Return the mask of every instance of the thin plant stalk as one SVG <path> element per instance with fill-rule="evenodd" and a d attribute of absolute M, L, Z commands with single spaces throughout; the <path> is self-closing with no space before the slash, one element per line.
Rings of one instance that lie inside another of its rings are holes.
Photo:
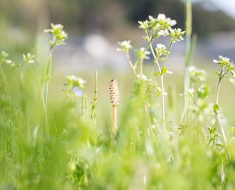
<path fill-rule="evenodd" d="M 45 129 L 45 133 L 47 136 L 48 132 L 48 120 L 47 111 L 47 107 L 44 94 L 45 94 L 44 89 L 42 89 L 42 93 L 41 93 L 43 108 L 45 120 L 44 123 Z"/>
<path fill-rule="evenodd" d="M 128 52 L 127 54 L 126 52 L 126 56 L 131 69 L 132 69 L 133 72 L 136 76 L 136 64 L 139 62 L 137 61 L 133 63 Z M 149 41 L 146 45 L 144 49 L 144 52 L 146 52 L 150 46 L 152 42 L 154 39 L 153 37 L 149 38 L 148 32 L 147 34 L 146 34 L 149 39 Z M 143 73 L 143 60 L 141 60 L 140 67 L 140 75 L 144 74 Z"/>
<path fill-rule="evenodd" d="M 144 75 L 143 74 L 143 60 L 140 60 L 140 76 Z"/>
<path fill-rule="evenodd" d="M 163 126 L 163 130 L 165 133 L 166 124 L 166 120 L 165 105 L 165 96 L 164 81 L 164 77 L 162 74 L 160 78 L 161 78 L 161 84 L 162 98 L 162 118 Z"/>
<path fill-rule="evenodd" d="M 188 92 L 189 87 L 190 88 L 191 83 L 189 73 L 189 68 L 192 64 L 192 60 L 193 56 L 196 46 L 197 37 L 194 34 L 190 43 L 190 49 L 189 53 L 187 53 L 186 63 L 189 62 L 187 63 L 189 64 L 185 64 L 184 83 L 184 106 L 180 121 L 180 125 L 182 125 L 188 112 L 188 110 L 190 99 Z"/>
<path fill-rule="evenodd" d="M 163 67 L 167 67 L 166 66 L 170 52 L 172 48 L 173 43 L 171 41 L 167 51 L 168 52 L 165 59 L 163 66 Z"/>
<path fill-rule="evenodd" d="M 51 28 L 50 29 L 46 29 L 45 32 L 50 34 L 52 35 L 52 39 L 50 42 L 49 58 L 48 59 L 46 63 L 46 64 L 43 65 L 42 76 L 42 93 L 41 93 L 43 104 L 43 108 L 45 116 L 45 131 L 47 135 L 48 133 L 48 117 L 47 113 L 48 97 L 49 82 L 51 77 L 52 67 L 52 54 L 54 47 L 61 45 L 63 45 L 68 36 L 63 29 L 63 25 L 57 24 L 51 24 Z"/>
<path fill-rule="evenodd" d="M 180 124 L 181 126 L 183 122 L 185 117 L 188 110 L 189 101 L 189 97 L 187 92 L 190 87 L 190 80 L 189 73 L 188 69 L 192 63 L 192 37 L 191 39 L 192 33 L 192 5 L 191 0 L 187 0 L 186 5 L 186 19 L 185 23 L 186 31 L 186 57 L 185 61 L 184 78 L 184 106 L 180 122 Z"/>
<path fill-rule="evenodd" d="M 111 80 L 110 85 L 110 99 L 112 107 L 112 127 L 111 129 L 112 137 L 115 138 L 117 131 L 117 106 L 119 103 L 119 94 L 118 83 L 115 79 Z"/>
<path fill-rule="evenodd" d="M 225 133 L 225 132 L 221 123 L 221 120 L 219 115 L 219 111 L 215 111 L 216 123 L 216 125 L 220 128 L 222 135 L 224 141 L 227 146 L 227 139 Z M 222 78 L 220 77 L 217 85 L 216 92 L 216 105 L 219 105 L 219 97 L 220 89 Z"/>
<path fill-rule="evenodd" d="M 112 136 L 115 137 L 117 132 L 117 106 L 116 105 L 112 105 Z"/>
<path fill-rule="evenodd" d="M 164 86 L 164 78 L 162 74 L 160 77 L 161 83 L 162 99 L 162 117 L 163 131 L 165 131 L 165 126 L 166 126 L 165 124 L 166 120 L 165 107 Z M 154 58 L 155 62 L 155 64 L 156 64 L 159 71 L 160 72 L 161 72 L 161 68 L 159 63 L 158 62 L 157 57 L 154 51 L 151 42 L 150 45 L 150 49 Z"/>
<path fill-rule="evenodd" d="M 49 59 L 48 63 L 47 67 L 48 65 L 46 72 L 46 76 L 48 77 L 45 87 L 45 100 L 47 106 L 48 103 L 48 96 L 49 86 L 49 82 L 51 77 L 52 67 L 52 53 L 53 49 L 51 48 L 49 52 Z"/>
<path fill-rule="evenodd" d="M 149 41 L 146 45 L 144 49 L 144 52 L 146 52 L 151 45 L 152 47 L 152 43 L 153 39 L 152 36 Z M 141 59 L 139 65 L 140 63 L 140 76 L 144 75 L 143 74 L 143 61 L 145 60 Z M 147 32 L 147 35 L 149 38 L 148 34 Z"/>
<path fill-rule="evenodd" d="M 127 52 L 126 56 L 131 69 L 132 69 L 133 72 L 136 76 L 136 72 L 135 65 L 133 64 L 129 54 Z"/>
<path fill-rule="evenodd" d="M 52 48 L 50 48 L 48 60 L 46 63 L 47 64 L 46 67 L 45 74 L 43 70 L 43 77 L 47 78 L 46 79 L 45 83 L 42 84 L 42 98 L 43 108 L 45 119 L 45 134 L 48 135 L 48 115 L 47 110 L 48 100 L 49 84 L 50 79 L 51 75 L 52 65 Z"/>
<path fill-rule="evenodd" d="M 164 81 L 164 77 L 162 73 L 160 77 L 161 83 L 162 99 L 162 118 L 163 130 L 165 133 L 166 123 L 166 119 L 165 102 L 165 96 Z M 155 64 L 156 64 L 159 71 L 160 72 L 161 72 L 161 68 L 159 63 L 157 59 L 156 53 L 154 51 L 151 42 L 150 45 L 150 49 L 154 58 L 155 62 Z M 171 50 L 173 43 L 171 42 L 168 48 L 167 52 L 168 52 L 164 62 L 163 65 L 163 69 L 166 66 L 168 59 L 169 54 Z"/>

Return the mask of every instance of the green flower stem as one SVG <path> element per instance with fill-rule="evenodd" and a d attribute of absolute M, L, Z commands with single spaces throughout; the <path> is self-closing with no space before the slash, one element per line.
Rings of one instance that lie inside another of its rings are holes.
<path fill-rule="evenodd" d="M 167 67 L 166 66 L 170 52 L 172 48 L 173 42 L 170 42 L 170 44 L 168 48 L 166 57 L 164 62 L 163 67 Z"/>
<path fill-rule="evenodd" d="M 134 74 L 136 75 L 136 71 L 135 68 L 136 70 L 135 66 L 132 61 L 130 57 L 129 53 L 127 53 L 126 56 L 129 64 Z"/>
<path fill-rule="evenodd" d="M 182 126 L 184 120 L 187 114 L 189 105 L 189 96 L 187 92 L 187 91 L 190 87 L 190 83 L 189 71 L 188 69 L 190 65 L 192 65 L 193 47 L 195 43 L 195 36 L 192 40 L 192 4 L 191 0 L 187 0 L 186 5 L 186 18 L 185 22 L 186 32 L 186 55 L 184 73 L 184 105 L 182 115 L 181 114 L 180 126 Z"/>
<path fill-rule="evenodd" d="M 144 51 L 146 51 L 148 48 L 149 50 L 149 48 L 152 43 L 154 39 L 152 36 L 150 38 L 148 33 L 146 33 L 146 35 L 149 40 L 145 47 Z"/>
<path fill-rule="evenodd" d="M 219 104 L 219 95 L 220 91 L 221 81 L 222 80 L 220 77 L 219 79 L 216 90 L 216 104 Z"/>
<path fill-rule="evenodd" d="M 161 84 L 162 98 L 162 116 L 163 130 L 165 133 L 166 124 L 166 120 L 165 107 L 164 86 L 164 79 L 163 75 L 161 75 L 160 80 L 161 80 Z M 156 56 L 156 55 L 153 48 L 151 42 L 150 45 L 150 49 L 154 58 L 155 62 L 156 66 L 157 65 L 159 72 L 161 72 L 161 68 Z"/>
<path fill-rule="evenodd" d="M 162 113 L 163 121 L 164 131 L 166 127 L 166 118 L 165 103 L 165 98 L 164 91 L 165 93 L 164 86 L 164 77 L 162 73 L 161 78 L 161 82 L 162 98 Z M 168 59 L 173 43 L 171 42 L 169 46 L 167 55 L 164 62 L 163 68 L 165 68 L 167 63 Z"/>
<path fill-rule="evenodd" d="M 140 63 L 140 76 L 144 75 L 143 74 L 143 60 L 141 58 L 139 65 Z"/>
<path fill-rule="evenodd" d="M 164 78 L 163 73 L 160 77 L 161 83 L 162 99 L 162 117 L 163 127 L 165 131 L 166 125 L 166 118 L 165 103 L 165 98 L 164 91 L 165 93 L 164 84 Z M 157 59 L 157 57 L 152 46 L 152 44 L 150 41 L 150 49 L 154 58 L 156 64 L 158 68 L 159 72 L 161 72 L 161 68 L 159 63 Z M 171 42 L 168 48 L 167 52 L 168 52 L 163 65 L 163 68 L 166 67 L 167 62 L 168 60 L 169 54 L 171 50 L 173 43 L 174 42 Z"/>
<path fill-rule="evenodd" d="M 188 112 L 189 104 L 189 97 L 188 92 L 187 92 L 191 85 L 191 82 L 189 74 L 189 68 L 192 64 L 192 60 L 194 53 L 194 51 L 196 47 L 196 41 L 197 39 L 195 35 L 193 36 L 187 36 L 186 39 L 186 57 L 185 61 L 184 76 L 184 104 L 183 111 L 181 117 L 180 124 L 178 125 L 182 126 L 185 118 Z"/>
<path fill-rule="evenodd" d="M 47 105 L 45 99 L 45 93 L 44 86 L 42 87 L 42 91 L 41 95 L 43 108 L 45 120 L 44 122 L 46 122 L 44 124 L 46 137 L 48 134 L 48 122 L 47 109 Z"/>
<path fill-rule="evenodd" d="M 147 32 L 146 34 L 149 39 L 149 41 L 146 45 L 144 49 L 144 53 L 145 52 L 149 49 L 149 47 L 153 46 L 151 44 L 153 40 L 154 40 L 152 36 L 151 35 L 150 39 Z M 141 59 L 139 64 L 140 66 L 140 76 L 144 75 L 143 74 L 143 59 Z"/>
<path fill-rule="evenodd" d="M 49 83 L 51 75 L 52 67 L 52 57 L 53 47 L 51 47 L 49 53 L 49 57 L 46 63 L 47 64 L 46 67 L 45 74 L 43 70 L 43 78 L 47 78 L 46 79 L 45 83 L 43 80 L 42 89 L 42 94 L 41 92 L 42 100 L 43 108 L 45 120 L 45 134 L 47 135 L 49 134 L 48 123 L 48 113 L 47 111 L 48 99 Z"/>
<path fill-rule="evenodd" d="M 161 72 L 161 68 L 159 62 L 158 63 L 157 57 L 154 50 L 152 45 L 153 37 L 149 37 L 149 36 L 150 35 L 146 34 L 149 39 L 150 39 L 148 43 L 145 48 L 145 52 L 149 47 L 150 49 L 155 61 L 153 62 L 156 64 L 159 71 L 160 72 Z"/>
<path fill-rule="evenodd" d="M 46 76 L 48 77 L 45 88 L 45 100 L 47 106 L 48 103 L 48 96 L 49 82 L 51 77 L 52 67 L 52 53 L 53 49 L 51 47 L 49 54 L 49 58 L 47 71 Z"/>
<path fill-rule="evenodd" d="M 220 128 L 222 135 L 224 141 L 227 146 L 227 139 L 225 133 L 225 132 L 222 125 L 221 124 L 221 120 L 219 116 L 219 111 L 215 111 L 216 123 L 216 125 Z M 216 105 L 219 105 L 219 97 L 220 89 L 222 78 L 222 72 L 221 70 L 219 80 L 217 85 L 216 92 Z"/>
<path fill-rule="evenodd" d="M 152 54 L 154 58 L 154 63 L 156 64 L 159 71 L 160 72 L 161 72 L 161 68 L 159 63 L 157 59 L 157 57 L 154 51 L 152 44 L 150 44 L 150 49 Z"/>
<path fill-rule="evenodd" d="M 165 92 L 164 87 L 164 77 L 162 74 L 160 78 L 161 78 L 161 83 L 162 97 L 162 112 L 163 124 L 164 130 L 165 132 L 166 124 L 166 120 L 165 105 L 165 97 L 164 90 Z"/>

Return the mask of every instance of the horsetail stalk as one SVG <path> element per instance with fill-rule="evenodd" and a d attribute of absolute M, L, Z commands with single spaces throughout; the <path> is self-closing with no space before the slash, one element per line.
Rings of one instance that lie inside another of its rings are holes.
<path fill-rule="evenodd" d="M 118 84 L 117 80 L 113 79 L 112 81 L 111 79 L 110 85 L 110 89 L 109 87 L 110 93 L 110 99 L 112 106 L 112 126 L 111 133 L 112 131 L 112 136 L 115 137 L 117 132 L 117 105 L 118 105 L 120 100 L 119 99 L 119 93 Z"/>

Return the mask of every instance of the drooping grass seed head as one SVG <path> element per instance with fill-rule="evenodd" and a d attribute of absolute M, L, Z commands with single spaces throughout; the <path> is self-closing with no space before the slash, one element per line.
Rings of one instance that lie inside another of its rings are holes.
<path fill-rule="evenodd" d="M 113 106 L 117 106 L 118 105 L 120 101 L 119 94 L 118 84 L 117 80 L 113 79 L 112 81 L 111 79 L 110 85 L 110 89 L 109 87 L 110 93 L 110 99 L 111 103 Z"/>

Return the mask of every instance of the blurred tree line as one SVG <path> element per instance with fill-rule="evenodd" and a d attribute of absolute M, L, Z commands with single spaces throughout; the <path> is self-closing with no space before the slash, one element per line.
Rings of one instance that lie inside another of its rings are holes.
<path fill-rule="evenodd" d="M 7 23 L 16 26 L 22 26 L 34 30 L 38 30 L 44 28 L 51 22 L 64 24 L 66 26 L 82 33 L 86 33 L 98 29 L 105 31 L 116 29 L 123 24 L 134 25 L 136 26 L 138 20 L 144 20 L 149 15 L 156 15 L 159 13 L 164 13 L 168 16 L 178 20 L 178 26 L 184 28 L 185 10 L 185 6 L 183 2 L 179 0 L 7 0 L 0 0 L 0 17 L 1 15 L 0 23 Z M 235 29 L 235 21 L 224 13 L 220 11 L 211 12 L 204 9 L 199 5 L 193 5 L 193 29 L 195 33 L 202 37 L 218 31 L 227 31 Z"/>

